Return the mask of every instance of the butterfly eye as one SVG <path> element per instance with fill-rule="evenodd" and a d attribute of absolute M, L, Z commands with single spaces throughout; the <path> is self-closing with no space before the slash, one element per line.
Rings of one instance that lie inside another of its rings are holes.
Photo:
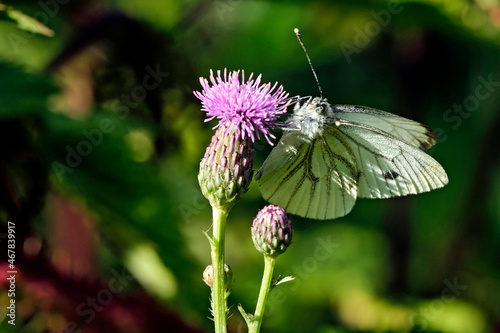
<path fill-rule="evenodd" d="M 321 104 L 317 106 L 315 110 L 315 112 L 319 114 L 323 114 L 325 109 L 325 106 Z"/>

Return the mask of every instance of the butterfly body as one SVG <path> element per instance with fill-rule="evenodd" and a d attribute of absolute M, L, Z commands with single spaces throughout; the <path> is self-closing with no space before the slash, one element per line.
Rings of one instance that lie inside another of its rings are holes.
<path fill-rule="evenodd" d="M 306 102 L 302 107 L 298 102 L 295 106 L 293 115 L 289 126 L 285 128 L 285 131 L 294 131 L 298 130 L 307 136 L 312 139 L 323 134 L 324 127 L 335 123 L 335 115 L 329 103 L 327 103 L 326 99 L 314 98 L 312 101 Z"/>
<path fill-rule="evenodd" d="M 436 137 L 429 128 L 417 122 L 382 111 L 370 108 L 346 105 L 331 105 L 324 99 L 317 97 L 307 101 L 301 105 L 297 103 L 280 141 L 268 157 L 262 167 L 256 174 L 261 192 L 266 200 L 284 208 L 290 213 L 314 219 L 330 219 L 343 216 L 351 211 L 357 197 L 370 198 L 386 198 L 419 193 L 442 187 L 449 181 L 442 166 L 423 151 L 436 143 Z"/>

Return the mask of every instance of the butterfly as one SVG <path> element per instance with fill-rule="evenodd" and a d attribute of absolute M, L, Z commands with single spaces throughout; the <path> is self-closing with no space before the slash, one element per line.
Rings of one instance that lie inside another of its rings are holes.
<path fill-rule="evenodd" d="M 448 183 L 448 177 L 442 166 L 433 158 L 423 151 L 437 143 L 436 137 L 431 129 L 417 122 L 386 112 L 371 108 L 351 105 L 331 105 L 323 97 L 308 98 L 303 104 L 296 103 L 293 114 L 284 130 L 284 134 L 256 174 L 260 190 L 265 200 L 282 207 L 290 213 L 313 219 L 332 219 L 344 216 L 350 212 L 357 198 L 387 198 L 420 193 L 443 187 Z"/>
<path fill-rule="evenodd" d="M 331 105 L 323 97 L 297 99 L 292 116 L 284 130 L 284 134 L 255 176 L 264 199 L 271 203 L 282 207 L 290 213 L 313 219 L 332 219 L 344 216 L 351 211 L 357 198 L 387 198 L 427 192 L 442 187 L 448 183 L 448 177 L 442 166 L 424 151 L 437 143 L 436 136 L 430 128 L 417 122 L 383 111 L 367 107 L 348 105 Z M 293 29 L 305 53 L 321 95 L 322 90 L 306 49 L 302 42 L 299 30 Z"/>

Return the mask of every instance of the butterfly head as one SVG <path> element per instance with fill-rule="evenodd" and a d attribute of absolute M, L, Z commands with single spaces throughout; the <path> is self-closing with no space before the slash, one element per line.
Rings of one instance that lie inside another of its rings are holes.
<path fill-rule="evenodd" d="M 331 122 L 330 119 L 335 118 L 333 110 L 327 100 L 316 96 L 315 98 L 309 99 L 302 104 L 298 103 L 295 105 L 294 112 L 288 130 L 299 131 L 311 139 L 322 134 L 324 126 Z"/>

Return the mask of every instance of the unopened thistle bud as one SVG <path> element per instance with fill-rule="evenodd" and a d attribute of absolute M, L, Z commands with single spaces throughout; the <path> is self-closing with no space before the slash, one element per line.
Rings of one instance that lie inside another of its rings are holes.
<path fill-rule="evenodd" d="M 258 251 L 268 256 L 275 258 L 286 250 L 291 243 L 292 239 L 293 230 L 290 217 L 283 208 L 273 205 L 268 205 L 259 211 L 253 222 L 252 229 L 252 239 L 254 244 Z"/>
<path fill-rule="evenodd" d="M 212 264 L 211 264 L 206 267 L 206 268 L 203 273 L 203 281 L 211 288 L 212 288 L 213 282 L 213 268 Z M 229 288 L 232 278 L 233 274 L 231 268 L 226 264 L 224 264 L 224 280 L 226 288 Z"/>

